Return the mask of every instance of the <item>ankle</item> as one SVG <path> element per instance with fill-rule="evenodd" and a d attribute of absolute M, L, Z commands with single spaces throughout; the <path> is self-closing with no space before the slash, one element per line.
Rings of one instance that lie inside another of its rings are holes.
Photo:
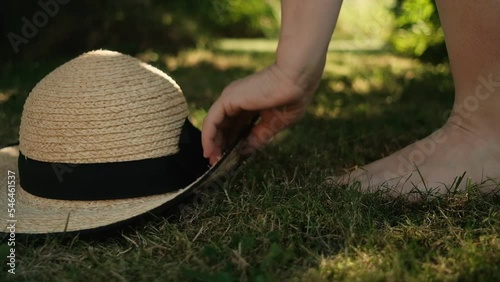
<path fill-rule="evenodd" d="M 455 107 L 452 113 L 443 127 L 443 129 L 452 130 L 450 129 L 458 130 L 465 136 L 469 136 L 476 139 L 491 140 L 496 140 L 500 143 L 500 127 L 497 125 L 500 121 L 500 116 L 496 117 L 499 113 L 489 114 L 487 111 L 483 112 L 478 112 L 480 111 L 470 113 L 458 112 Z"/>

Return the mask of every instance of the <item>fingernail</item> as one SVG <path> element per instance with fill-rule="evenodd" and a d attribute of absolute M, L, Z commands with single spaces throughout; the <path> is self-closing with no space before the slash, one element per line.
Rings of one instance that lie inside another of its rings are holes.
<path fill-rule="evenodd" d="M 205 158 L 209 158 L 210 157 L 210 153 L 209 155 L 208 152 L 205 150 L 203 150 L 203 157 Z"/>

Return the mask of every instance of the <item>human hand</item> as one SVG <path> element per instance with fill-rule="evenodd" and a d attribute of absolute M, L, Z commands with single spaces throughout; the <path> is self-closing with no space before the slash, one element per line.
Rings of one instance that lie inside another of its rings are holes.
<path fill-rule="evenodd" d="M 320 76 L 311 76 L 307 83 L 298 83 L 296 79 L 281 69 L 276 63 L 268 68 L 239 80 L 235 81 L 225 88 L 220 96 L 210 109 L 204 121 L 202 131 L 202 142 L 205 156 L 213 164 L 219 159 L 225 147 L 236 139 L 242 128 L 248 125 L 256 114 L 260 114 L 260 120 L 252 129 L 244 143 L 246 147 L 241 151 L 246 155 L 266 145 L 274 135 L 299 120 L 305 113 L 308 106 L 319 83 Z"/>
<path fill-rule="evenodd" d="M 280 36 L 276 53 L 276 63 L 261 71 L 232 83 L 224 89 L 220 97 L 211 107 L 204 121 L 202 132 L 202 143 L 205 157 L 213 164 L 218 160 L 226 146 L 234 142 L 242 129 L 249 124 L 257 112 L 260 116 L 260 120 L 252 129 L 246 141 L 246 147 L 239 152 L 248 154 L 262 147 L 278 132 L 291 125 L 303 116 L 319 83 L 324 67 L 330 39 L 342 4 L 342 0 L 312 0 L 304 1 L 282 0 L 282 11 Z"/>

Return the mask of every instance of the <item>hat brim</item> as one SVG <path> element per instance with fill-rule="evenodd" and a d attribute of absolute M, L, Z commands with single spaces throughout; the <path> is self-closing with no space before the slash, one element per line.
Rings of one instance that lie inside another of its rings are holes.
<path fill-rule="evenodd" d="M 135 218 L 166 205 L 191 192 L 198 187 L 207 186 L 213 183 L 217 184 L 215 180 L 223 176 L 235 168 L 240 161 L 241 157 L 238 151 L 241 142 L 226 152 L 219 161 L 200 177 L 188 186 L 177 191 L 150 196 L 122 199 L 91 201 L 69 200 L 61 200 L 42 198 L 26 192 L 19 184 L 17 163 L 19 154 L 18 146 L 11 146 L 0 149 L 0 181 L 2 188 L 0 198 L 0 219 L 0 232 L 7 233 L 11 232 L 10 226 L 15 226 L 15 233 L 34 234 L 59 233 L 97 229 L 117 224 Z M 12 186 L 8 186 L 8 181 L 16 187 L 12 195 Z M 10 175 L 15 177 L 8 178 L 10 170 Z"/>

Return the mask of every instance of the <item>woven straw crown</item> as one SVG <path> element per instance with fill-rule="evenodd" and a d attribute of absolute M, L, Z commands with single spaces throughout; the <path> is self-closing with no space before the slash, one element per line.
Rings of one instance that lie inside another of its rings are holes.
<path fill-rule="evenodd" d="M 99 50 L 86 53 L 70 61 L 56 69 L 37 84 L 26 100 L 21 120 L 20 133 L 20 149 L 25 156 L 40 161 L 66 163 L 99 163 L 138 160 L 166 156 L 178 152 L 178 144 L 181 128 L 188 113 L 188 108 L 180 87 L 165 73 L 132 57 L 116 52 L 104 50 Z"/>

